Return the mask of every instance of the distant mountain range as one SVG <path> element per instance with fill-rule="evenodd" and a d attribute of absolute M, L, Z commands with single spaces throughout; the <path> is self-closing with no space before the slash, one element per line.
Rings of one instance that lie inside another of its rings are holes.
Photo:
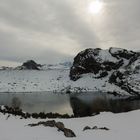
<path fill-rule="evenodd" d="M 62 62 L 64 63 L 53 64 L 43 65 L 41 69 L 45 70 L 46 69 L 70 69 L 71 65 L 72 67 L 72 62 Z"/>
<path fill-rule="evenodd" d="M 33 60 L 28 60 L 25 62 L 20 66 L 14 67 L 8 67 L 4 66 L 0 67 L 1 70 L 46 70 L 61 69 L 70 69 L 71 65 L 72 67 L 72 62 L 63 62 L 56 64 L 39 64 L 37 63 Z"/>

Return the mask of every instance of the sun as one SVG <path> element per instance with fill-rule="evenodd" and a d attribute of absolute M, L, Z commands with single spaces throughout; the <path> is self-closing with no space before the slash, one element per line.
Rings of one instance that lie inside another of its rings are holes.
<path fill-rule="evenodd" d="M 93 14 L 97 14 L 100 13 L 103 7 L 103 3 L 99 0 L 98 0 L 91 2 L 88 7 L 88 12 Z"/>

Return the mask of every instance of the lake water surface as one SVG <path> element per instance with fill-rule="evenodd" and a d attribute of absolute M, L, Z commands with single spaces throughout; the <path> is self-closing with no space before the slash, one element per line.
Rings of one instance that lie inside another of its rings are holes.
<path fill-rule="evenodd" d="M 89 116 L 95 113 L 103 111 L 110 111 L 116 113 L 125 112 L 137 109 L 140 109 L 140 100 L 135 100 L 131 101 L 122 99 L 106 93 L 101 93 L 97 92 L 91 93 L 71 94 L 73 95 L 66 94 L 52 93 L 49 92 L 45 93 L 25 93 L 21 94 L 13 93 L 6 93 L 0 94 L 0 105 L 7 105 L 13 107 L 20 107 L 23 111 L 27 112 L 32 113 L 36 112 L 37 113 L 41 112 L 50 113 L 50 112 L 64 114 L 66 113 L 70 115 L 74 114 L 76 117 L 81 116 Z"/>

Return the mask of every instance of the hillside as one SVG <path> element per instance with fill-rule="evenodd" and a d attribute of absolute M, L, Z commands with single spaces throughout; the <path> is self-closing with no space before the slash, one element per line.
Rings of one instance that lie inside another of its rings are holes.
<path fill-rule="evenodd" d="M 105 85 L 104 85 L 106 88 L 106 84 L 110 83 L 112 86 L 115 85 L 121 89 L 127 92 L 132 95 L 139 95 L 140 91 L 140 53 L 138 52 L 129 51 L 124 49 L 116 48 L 111 48 L 108 50 L 103 50 L 98 48 L 96 49 L 87 49 L 81 52 L 74 58 L 74 62 L 72 68 L 71 66 L 70 75 L 71 80 L 76 81 L 79 79 L 83 78 L 83 74 L 87 74 L 92 73 L 92 76 L 95 81 L 95 78 L 97 82 L 101 80 L 103 80 Z"/>

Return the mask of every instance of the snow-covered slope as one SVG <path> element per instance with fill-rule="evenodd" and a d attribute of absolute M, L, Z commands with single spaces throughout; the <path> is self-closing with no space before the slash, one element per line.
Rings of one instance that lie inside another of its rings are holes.
<path fill-rule="evenodd" d="M 35 65 L 27 65 L 30 69 L 39 65 L 40 70 L 32 70 L 34 69 L 26 70 L 28 69 L 20 70 L 17 69 L 13 70 L 0 70 L 0 92 L 43 92 L 47 91 L 58 92 L 77 92 L 94 91 L 111 92 L 116 94 L 125 95 L 140 95 L 140 54 L 135 52 L 124 50 L 125 49 L 110 48 L 109 50 L 93 49 L 87 49 L 79 53 L 74 59 L 73 65 L 69 71 L 68 67 L 70 67 L 70 63 L 55 65 L 43 66 L 39 64 Z"/>
<path fill-rule="evenodd" d="M 43 71 L 31 70 L 8 70 L 0 71 L 0 92 L 42 92 L 46 91 L 59 92 L 66 92 L 73 91 L 71 92 L 98 91 L 102 91 L 106 92 L 108 91 L 112 92 L 115 91 L 121 94 L 125 95 L 129 95 L 128 93 L 123 90 L 121 90 L 118 86 L 114 85 L 111 84 L 106 81 L 108 81 L 108 77 L 101 79 L 96 80 L 94 77 L 94 74 L 86 74 L 82 76 L 84 77 L 76 81 L 74 81 L 70 80 L 69 75 L 69 70 L 60 70 L 56 69 L 58 70 L 47 70 Z"/>

